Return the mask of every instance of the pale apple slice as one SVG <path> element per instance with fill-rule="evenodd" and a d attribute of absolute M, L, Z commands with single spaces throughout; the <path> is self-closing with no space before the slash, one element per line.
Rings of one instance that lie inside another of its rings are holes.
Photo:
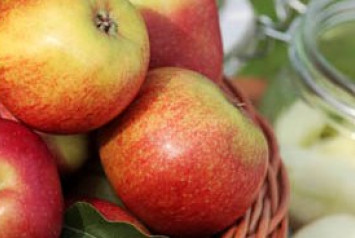
<path fill-rule="evenodd" d="M 313 151 L 320 154 L 322 156 L 333 156 L 341 158 L 350 158 L 350 160 L 354 160 L 355 150 L 355 140 L 349 136 L 338 133 L 332 126 L 325 116 L 325 115 L 309 106 L 301 101 L 296 101 L 292 106 L 279 117 L 275 124 L 275 133 L 281 145 L 293 146 Z"/>
<path fill-rule="evenodd" d="M 325 155 L 332 155 L 337 156 L 335 155 L 341 156 L 342 159 L 349 159 L 349 162 L 354 163 L 355 163 L 355 144 L 354 140 L 348 137 L 336 136 L 322 141 L 322 143 L 318 143 L 314 145 L 312 149 L 321 153 Z"/>
<path fill-rule="evenodd" d="M 323 114 L 313 109 L 307 105 L 303 102 L 299 100 L 299 101 L 294 102 L 294 104 L 282 113 L 280 117 L 276 120 L 275 128 L 276 134 L 279 140 L 284 144 L 307 146 L 319 137 L 326 124 L 326 119 Z"/>
<path fill-rule="evenodd" d="M 316 221 L 306 226 L 297 232 L 292 238 L 334 238 L 338 237 L 341 238 L 345 237 L 350 238 L 355 238 L 355 217 L 348 214 L 339 214 L 337 215 L 329 216 Z"/>
<path fill-rule="evenodd" d="M 284 112 L 275 125 L 275 131 L 279 141 L 281 153 L 288 171 L 291 183 L 291 199 L 290 214 L 293 222 L 297 224 L 304 224 L 323 216 L 341 212 L 350 212 L 355 214 L 355 203 L 354 199 L 355 195 L 355 165 L 355 141 L 331 130 L 328 122 L 324 116 L 319 112 L 311 108 L 301 101 L 297 101 L 291 106 L 289 110 Z"/>
<path fill-rule="evenodd" d="M 352 182 L 355 180 L 355 160 L 343 159 L 342 155 L 337 156 L 331 155 L 326 156 L 316 151 L 305 150 L 298 147 L 286 146 L 282 146 L 281 151 L 285 164 L 287 168 L 291 184 L 291 197 L 290 214 L 294 223 L 300 224 L 304 224 L 323 216 L 340 212 L 350 212 L 355 214 L 355 183 Z"/>

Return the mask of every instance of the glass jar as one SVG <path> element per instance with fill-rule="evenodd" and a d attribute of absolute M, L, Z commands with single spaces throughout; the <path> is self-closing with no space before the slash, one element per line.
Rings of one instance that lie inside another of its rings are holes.
<path fill-rule="evenodd" d="M 290 28 L 289 55 L 289 63 L 277 76 L 267 93 L 261 109 L 271 119 L 280 147 L 280 151 L 288 171 L 291 184 L 291 196 L 290 217 L 292 226 L 303 225 L 323 216 L 336 213 L 355 213 L 355 45 L 355 0 L 313 0 L 308 5 L 306 13 L 294 20 Z"/>

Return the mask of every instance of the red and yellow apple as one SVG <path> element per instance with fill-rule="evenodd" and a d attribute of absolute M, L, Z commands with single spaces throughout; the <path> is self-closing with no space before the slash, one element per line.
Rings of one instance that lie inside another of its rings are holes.
<path fill-rule="evenodd" d="M 215 0 L 198 0 L 194 1 L 190 0 L 130 0 L 141 12 L 146 22 L 149 34 L 151 50 L 150 68 L 154 68 L 166 66 L 176 66 L 194 70 L 203 74 L 215 82 L 221 82 L 222 78 L 223 64 L 223 52 L 221 34 L 219 26 L 218 10 Z"/>
<path fill-rule="evenodd" d="M 71 174 L 77 171 L 84 163 L 88 159 L 90 151 L 90 139 L 88 134 L 62 135 L 43 133 L 36 131 L 35 132 L 40 135 L 53 155 L 59 171 L 62 176 L 66 176 Z M 17 118 L 12 115 L 2 103 L 0 103 L 0 118 L 11 120 L 18 122 Z"/>
<path fill-rule="evenodd" d="M 149 72 L 146 80 L 136 99 L 121 116 L 102 129 L 100 137 L 100 155 L 104 170 L 118 195 L 127 208 L 155 233 L 170 235 L 174 237 L 204 237 L 215 233 L 229 226 L 249 208 L 259 192 L 265 178 L 268 161 L 268 144 L 261 130 L 241 111 L 228 101 L 221 90 L 204 76 L 190 70 L 175 68 L 160 68 Z"/>
<path fill-rule="evenodd" d="M 8 120 L 0 119 L 0 222 L 0 237 L 7 238 L 56 238 L 60 236 L 62 222 L 63 204 L 60 181 L 53 157 L 40 137 L 21 124 Z"/>
<path fill-rule="evenodd" d="M 0 101 L 20 120 L 26 124 L 40 131 L 72 134 L 85 132 L 100 127 L 115 117 L 132 101 L 139 89 L 144 79 L 149 61 L 149 43 L 147 30 L 143 19 L 137 10 L 127 0 L 98 0 L 90 1 L 80 0 L 76 1 L 64 0 L 28 0 L 26 1 L 2 1 L 0 5 Z"/>

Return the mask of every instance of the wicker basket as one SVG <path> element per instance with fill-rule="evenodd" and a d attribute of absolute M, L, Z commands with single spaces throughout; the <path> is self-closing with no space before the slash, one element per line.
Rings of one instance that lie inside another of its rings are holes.
<path fill-rule="evenodd" d="M 270 150 L 269 151 L 269 165 L 266 179 L 257 199 L 244 216 L 219 237 L 223 238 L 286 238 L 288 233 L 288 210 L 290 193 L 290 189 L 287 175 L 279 153 L 278 146 L 271 127 L 269 125 L 266 120 L 261 117 L 250 102 L 241 91 L 231 84 L 229 80 L 225 78 L 223 87 L 223 89 L 231 100 L 236 106 L 244 108 L 250 117 L 260 125 L 268 140 Z"/>

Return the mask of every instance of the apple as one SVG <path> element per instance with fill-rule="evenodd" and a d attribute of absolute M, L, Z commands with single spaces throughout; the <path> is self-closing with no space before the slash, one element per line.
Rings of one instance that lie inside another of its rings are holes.
<path fill-rule="evenodd" d="M 144 80 L 149 61 L 149 42 L 147 30 L 143 19 L 138 11 L 126 0 L 100 0 L 89 1 L 81 0 L 77 1 L 61 0 L 29 0 L 24 2 L 12 1 L 2 2 L 0 8 L 0 43 L 1 47 L 0 56 L 0 100 L 14 116 L 29 126 L 43 132 L 76 134 L 86 132 L 102 126 L 120 113 L 134 98 Z"/>
<path fill-rule="evenodd" d="M 264 181 L 268 162 L 268 145 L 263 133 L 244 113 L 229 102 L 218 86 L 202 75 L 189 70 L 171 67 L 155 69 L 149 72 L 146 80 L 137 98 L 128 108 L 124 114 L 102 129 L 99 138 L 99 151 L 103 167 L 110 182 L 126 207 L 155 233 L 169 235 L 173 237 L 202 237 L 216 233 L 230 225 L 245 213 L 255 199 Z"/>
<path fill-rule="evenodd" d="M 142 223 L 125 209 L 115 204 L 110 202 L 103 199 L 93 198 L 87 198 L 83 197 L 85 198 L 78 198 L 68 202 L 70 204 L 69 205 L 74 203 L 74 201 L 77 202 L 84 202 L 88 203 L 98 210 L 104 218 L 112 222 L 125 222 L 133 225 L 138 229 L 144 233 L 149 235 L 149 232 Z"/>
<path fill-rule="evenodd" d="M 38 132 L 39 131 L 34 131 L 41 136 L 54 156 L 57 166 L 61 175 L 64 177 L 74 173 L 80 168 L 89 157 L 90 148 L 90 138 L 89 134 L 62 135 L 58 135 Z M 5 119 L 12 120 L 18 122 L 18 120 L 1 102 L 0 105 L 0 117 Z"/>
<path fill-rule="evenodd" d="M 18 123 L 0 118 L 0 222 L 0 237 L 13 238 L 52 238 L 59 237 L 61 230 L 63 211 L 63 201 L 59 176 L 52 156 L 45 144 L 38 135 L 32 132 L 24 126 Z"/>
<path fill-rule="evenodd" d="M 194 70 L 203 74 L 215 82 L 222 82 L 223 60 L 223 54 L 222 39 L 219 25 L 218 10 L 215 0 L 200 0 L 196 1 L 186 0 L 130 0 L 141 12 L 147 25 L 149 35 L 151 51 L 150 68 L 154 68 L 168 66 L 176 66 Z"/>
<path fill-rule="evenodd" d="M 90 138 L 89 134 L 60 135 L 49 134 L 45 133 L 40 133 L 38 132 L 43 139 L 46 143 L 50 151 L 51 151 L 55 158 L 56 163 L 60 173 L 63 177 L 68 176 L 74 173 L 80 169 L 90 156 Z"/>

